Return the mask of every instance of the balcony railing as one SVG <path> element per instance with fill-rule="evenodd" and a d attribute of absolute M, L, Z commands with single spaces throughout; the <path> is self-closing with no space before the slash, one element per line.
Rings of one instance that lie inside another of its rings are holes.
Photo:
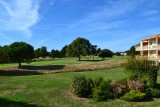
<path fill-rule="evenodd" d="M 135 49 L 137 51 L 141 51 L 141 47 L 140 46 L 136 46 Z"/>
<path fill-rule="evenodd" d="M 137 55 L 136 58 L 139 59 L 144 59 L 149 60 L 156 61 L 160 62 L 160 56 L 145 56 Z"/>
<path fill-rule="evenodd" d="M 147 50 L 160 50 L 160 45 L 151 45 L 149 46 L 145 46 L 141 47 L 139 46 L 135 47 L 135 50 L 137 51 L 141 51 L 144 50 L 142 51 Z"/>

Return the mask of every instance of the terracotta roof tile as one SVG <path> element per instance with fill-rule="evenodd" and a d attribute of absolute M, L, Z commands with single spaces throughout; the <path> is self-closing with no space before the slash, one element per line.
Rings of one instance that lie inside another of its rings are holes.
<path fill-rule="evenodd" d="M 158 37 L 159 35 L 160 37 L 160 34 L 155 34 L 157 35 L 150 36 L 146 38 L 142 39 L 145 40 Z"/>

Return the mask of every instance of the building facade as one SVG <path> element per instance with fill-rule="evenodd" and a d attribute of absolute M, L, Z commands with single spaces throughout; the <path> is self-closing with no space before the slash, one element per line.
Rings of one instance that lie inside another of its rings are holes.
<path fill-rule="evenodd" d="M 136 51 L 140 51 L 140 56 L 146 57 L 148 60 L 151 60 L 160 62 L 160 34 L 156 34 L 158 35 L 151 36 L 140 41 L 140 46 L 135 47 Z"/>

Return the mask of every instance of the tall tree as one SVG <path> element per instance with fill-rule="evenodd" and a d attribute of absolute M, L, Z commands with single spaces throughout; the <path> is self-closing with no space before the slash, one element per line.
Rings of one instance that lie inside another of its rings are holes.
<path fill-rule="evenodd" d="M 97 51 L 97 45 L 91 45 L 90 50 L 93 56 L 94 55 L 95 55 Z"/>
<path fill-rule="evenodd" d="M 98 55 L 101 50 L 101 48 L 98 48 L 96 51 L 96 55 Z"/>
<path fill-rule="evenodd" d="M 40 48 L 40 56 L 43 57 L 47 57 L 48 53 L 47 51 L 47 47 L 43 46 Z"/>
<path fill-rule="evenodd" d="M 91 45 L 91 46 L 90 50 L 92 55 L 93 55 L 93 59 L 94 61 L 94 57 L 97 51 L 97 45 Z"/>
<path fill-rule="evenodd" d="M 23 62 L 25 60 L 29 60 L 33 58 L 34 58 L 34 49 L 32 45 L 31 47 L 31 45 L 24 42 L 15 42 L 13 43 L 6 48 L 6 50 L 8 54 L 11 61 L 18 62 L 19 63 L 19 67 L 21 67 L 21 62 Z"/>
<path fill-rule="evenodd" d="M 76 57 L 80 55 L 80 54 L 83 55 L 87 55 L 91 54 L 90 47 L 91 49 L 91 43 L 89 42 L 90 41 L 84 38 L 79 37 L 73 41 L 67 48 L 67 56 L 72 57 Z"/>

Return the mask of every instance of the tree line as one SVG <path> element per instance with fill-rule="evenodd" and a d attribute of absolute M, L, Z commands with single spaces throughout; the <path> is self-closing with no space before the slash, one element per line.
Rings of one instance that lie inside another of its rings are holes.
<path fill-rule="evenodd" d="M 58 50 L 53 49 L 49 52 L 47 52 L 47 47 L 43 46 L 42 47 L 35 50 L 35 57 L 37 58 L 42 57 L 46 57 L 48 56 L 52 58 L 59 57 L 59 58 L 68 57 L 78 57 L 80 53 L 82 56 L 91 55 L 98 55 L 98 54 L 101 50 L 99 47 L 98 50 L 96 45 L 93 45 L 89 42 L 90 41 L 84 38 L 80 38 L 80 37 L 76 39 L 73 42 L 68 45 L 65 45 L 60 51 Z"/>
<path fill-rule="evenodd" d="M 97 45 L 94 45 L 90 43 L 90 41 L 84 38 L 78 37 L 78 38 L 72 41 L 69 45 L 65 45 L 60 51 L 58 50 L 53 49 L 49 52 L 47 52 L 47 47 L 43 46 L 42 47 L 35 50 L 35 58 L 43 57 L 47 57 L 48 56 L 52 58 L 59 57 L 57 58 L 72 57 L 77 57 L 90 55 L 102 57 L 100 58 L 105 59 L 107 57 L 112 57 L 114 53 L 110 50 L 109 49 L 105 49 L 101 50 L 101 48 L 97 48 Z"/>
<path fill-rule="evenodd" d="M 17 62 L 19 63 L 19 67 L 21 66 L 21 62 L 31 61 L 33 58 L 37 58 L 42 57 L 42 58 L 49 57 L 53 58 L 58 57 L 58 58 L 71 57 L 77 57 L 89 55 L 98 56 L 104 59 L 107 57 L 112 57 L 114 53 L 108 49 L 101 50 L 100 48 L 97 48 L 97 45 L 94 45 L 90 43 L 90 41 L 84 38 L 78 37 L 78 38 L 72 41 L 69 45 L 65 45 L 60 51 L 58 50 L 53 49 L 49 52 L 47 51 L 47 47 L 43 46 L 40 48 L 34 50 L 34 47 L 27 43 L 23 42 L 15 42 L 9 45 L 6 45 L 2 47 L 0 45 L 0 64 L 6 63 L 9 62 L 9 63 L 13 62 Z"/>

